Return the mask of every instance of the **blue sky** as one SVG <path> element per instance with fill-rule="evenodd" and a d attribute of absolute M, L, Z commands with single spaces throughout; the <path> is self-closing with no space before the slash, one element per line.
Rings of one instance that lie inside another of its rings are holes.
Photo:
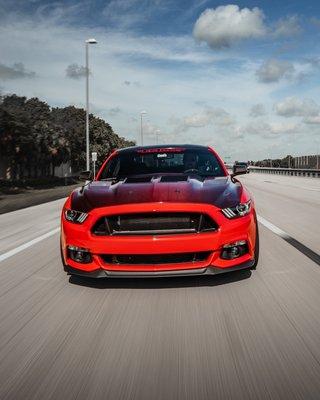
<path fill-rule="evenodd" d="M 84 39 L 95 36 L 99 43 L 90 47 L 91 93 L 91 111 L 107 120 L 118 134 L 133 139 L 139 138 L 139 116 L 141 110 L 146 110 L 145 125 L 146 143 L 154 143 L 157 131 L 161 142 L 187 142 L 213 145 L 225 157 L 236 159 L 256 159 L 273 156 L 313 154 L 320 151 L 320 81 L 320 1 L 248 1 L 234 2 L 198 0 L 147 0 L 75 1 L 53 2 L 33 0 L 0 1 L 0 88 L 1 92 L 40 97 L 53 106 L 74 105 L 83 107 L 85 98 L 84 73 Z"/>

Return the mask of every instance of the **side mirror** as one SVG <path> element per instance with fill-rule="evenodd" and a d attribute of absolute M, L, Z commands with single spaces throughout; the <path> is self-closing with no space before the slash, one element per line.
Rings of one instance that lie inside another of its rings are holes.
<path fill-rule="evenodd" d="M 233 167 L 233 173 L 231 175 L 232 177 L 238 175 L 246 174 L 248 171 L 248 167 L 244 165 L 234 164 Z"/>
<path fill-rule="evenodd" d="M 92 180 L 92 172 L 90 171 L 84 171 L 80 172 L 79 180 L 84 181 L 88 181 Z"/>

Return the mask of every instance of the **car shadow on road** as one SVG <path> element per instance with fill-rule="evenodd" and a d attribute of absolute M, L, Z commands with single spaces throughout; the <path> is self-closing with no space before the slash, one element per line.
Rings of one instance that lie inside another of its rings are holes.
<path fill-rule="evenodd" d="M 197 287 L 203 287 L 224 285 L 233 283 L 247 279 L 251 277 L 252 273 L 250 270 L 240 270 L 242 271 L 237 271 L 219 275 L 214 275 L 186 277 L 173 277 L 139 278 L 103 278 L 97 279 L 72 275 L 69 279 L 69 282 L 74 285 L 85 286 L 97 289 L 115 289 L 119 288 L 136 289 L 161 289 L 174 288 Z"/>

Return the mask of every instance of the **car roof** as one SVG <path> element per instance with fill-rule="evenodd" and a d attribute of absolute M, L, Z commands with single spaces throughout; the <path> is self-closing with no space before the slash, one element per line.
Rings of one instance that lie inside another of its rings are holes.
<path fill-rule="evenodd" d="M 125 148 L 117 149 L 118 154 L 119 153 L 127 153 L 148 149 L 160 149 L 177 148 L 181 148 L 191 150 L 208 150 L 208 146 L 199 145 L 187 144 L 162 144 L 164 145 L 159 145 L 139 146 L 134 146 Z"/>

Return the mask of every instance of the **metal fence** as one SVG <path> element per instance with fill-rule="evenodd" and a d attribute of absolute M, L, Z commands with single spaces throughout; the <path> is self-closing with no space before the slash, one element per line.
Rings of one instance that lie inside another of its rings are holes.
<path fill-rule="evenodd" d="M 291 161 L 291 166 L 298 169 L 320 169 L 320 155 L 318 154 L 316 155 L 311 155 L 303 156 L 293 157 Z"/>
<path fill-rule="evenodd" d="M 250 166 L 249 168 L 250 172 L 258 173 L 262 173 L 278 175 L 300 176 L 320 178 L 320 170 L 318 169 L 300 169 L 286 168 L 282 168 L 262 167 Z"/>

